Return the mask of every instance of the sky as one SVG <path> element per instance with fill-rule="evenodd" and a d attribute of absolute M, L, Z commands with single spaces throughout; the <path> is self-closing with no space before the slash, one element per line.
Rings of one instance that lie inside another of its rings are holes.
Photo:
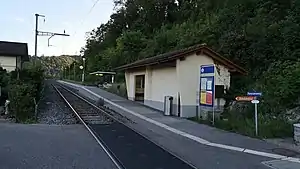
<path fill-rule="evenodd" d="M 97 27 L 102 23 L 105 23 L 109 20 L 110 16 L 113 12 L 113 0 L 99 0 L 93 9 L 92 8 L 97 0 L 1 0 L 0 11 L 0 41 L 8 41 L 28 43 L 28 49 L 29 55 L 34 55 L 35 29 L 35 14 L 37 13 L 45 16 L 45 23 L 43 18 L 39 18 L 38 30 L 41 31 L 61 33 L 65 32 L 70 35 L 69 37 L 59 36 L 55 36 L 50 39 L 50 47 L 48 47 L 48 37 L 38 36 L 38 56 L 45 55 L 45 56 L 70 55 L 79 54 L 80 50 L 85 44 L 86 33 Z"/>

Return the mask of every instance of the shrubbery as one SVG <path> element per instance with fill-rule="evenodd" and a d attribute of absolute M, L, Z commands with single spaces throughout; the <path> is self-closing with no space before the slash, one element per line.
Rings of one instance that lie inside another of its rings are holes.
<path fill-rule="evenodd" d="M 18 72 L 14 71 L 10 73 L 10 80 L 8 86 L 8 98 L 10 102 L 9 106 L 11 115 L 16 118 L 16 122 L 25 122 L 34 119 L 35 115 L 35 105 L 40 99 L 43 88 L 44 72 L 41 66 L 31 66 Z"/>
<path fill-rule="evenodd" d="M 255 128 L 254 115 L 254 111 L 252 108 L 253 104 L 246 109 L 241 112 L 233 111 L 225 111 L 223 114 L 221 119 L 216 119 L 214 127 L 216 127 L 224 130 L 242 134 L 245 135 L 255 137 Z M 289 137 L 293 136 L 293 127 L 284 116 L 278 116 L 272 115 L 258 111 L 258 138 L 282 138 Z M 203 124 L 212 125 L 212 118 L 210 113 L 208 120 L 197 119 L 194 117 L 189 119 L 195 121 Z"/>
<path fill-rule="evenodd" d="M 127 98 L 127 92 L 125 83 L 114 83 L 116 84 L 112 84 L 112 86 L 110 88 L 106 89 L 107 91 L 113 93 L 122 97 Z"/>
<path fill-rule="evenodd" d="M 11 84 L 9 90 L 9 94 L 10 106 L 10 110 L 13 116 L 15 117 L 17 122 L 23 122 L 34 117 L 34 113 L 35 107 L 34 101 L 36 90 L 34 86 L 34 85 L 24 83 L 20 82 L 16 82 L 15 84 Z"/>

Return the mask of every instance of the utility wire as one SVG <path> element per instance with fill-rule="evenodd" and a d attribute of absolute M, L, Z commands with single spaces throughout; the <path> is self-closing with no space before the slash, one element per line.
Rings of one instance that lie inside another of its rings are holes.
<path fill-rule="evenodd" d="M 93 10 L 95 6 L 96 6 L 99 1 L 100 0 L 96 0 L 95 2 L 94 0 L 94 3 L 92 7 L 91 7 L 89 11 L 85 17 L 85 19 L 84 17 L 80 24 L 77 28 L 73 34 L 73 35 L 70 36 L 76 37 L 77 32 L 79 28 L 83 25 L 88 16 Z M 70 41 L 72 42 L 68 45 L 71 46 L 72 45 L 74 41 Z"/>
<path fill-rule="evenodd" d="M 96 0 L 93 5 L 90 9 L 86 16 L 81 22 L 79 27 L 78 28 L 82 26 L 84 23 L 84 22 L 88 16 L 92 11 L 99 1 L 100 0 Z M 78 29 L 77 28 L 73 36 L 75 37 L 76 34 Z"/>

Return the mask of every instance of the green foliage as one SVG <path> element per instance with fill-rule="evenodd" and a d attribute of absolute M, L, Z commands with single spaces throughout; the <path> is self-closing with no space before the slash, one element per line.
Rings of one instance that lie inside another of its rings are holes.
<path fill-rule="evenodd" d="M 33 117 L 34 115 L 34 107 L 35 109 L 34 102 L 34 95 L 31 93 L 36 93 L 37 90 L 35 89 L 33 85 L 21 83 L 17 82 L 17 83 L 10 85 L 9 91 L 10 109 L 11 113 L 15 116 L 17 122 L 21 122 Z"/>
<path fill-rule="evenodd" d="M 87 71 L 109 70 L 124 64 L 143 58 L 200 43 L 206 43 L 218 52 L 246 69 L 249 73 L 247 77 L 236 76 L 232 77 L 232 83 L 226 99 L 232 101 L 236 95 L 245 94 L 248 90 L 255 89 L 263 92 L 260 109 L 263 114 L 271 114 L 282 118 L 287 110 L 299 106 L 299 85 L 300 31 L 300 0 L 294 0 L 225 0 L 195 0 L 191 1 L 179 0 L 155 0 L 151 1 L 143 0 L 115 0 L 116 10 L 108 22 L 91 31 L 86 44 L 82 51 L 87 59 Z"/>
<path fill-rule="evenodd" d="M 115 94 L 125 98 L 127 98 L 127 92 L 125 83 L 114 83 L 116 84 L 112 84 L 112 86 L 110 88 L 106 89 L 108 91 Z"/>
<path fill-rule="evenodd" d="M 254 88 L 264 92 L 263 98 L 262 96 L 263 101 L 261 105 L 261 111 L 265 113 L 273 113 L 277 115 L 283 114 L 287 110 L 285 109 L 290 109 L 299 106 L 299 101 L 298 103 L 299 98 L 300 88 L 299 89 L 300 83 L 300 62 L 296 61 L 279 61 L 281 62 L 276 62 L 269 65 L 269 69 L 263 74 L 263 78 L 258 81 L 255 85 Z"/>
<path fill-rule="evenodd" d="M 8 98 L 10 101 L 9 107 L 12 114 L 15 118 L 16 118 L 17 122 L 25 122 L 29 119 L 33 119 L 35 115 L 35 103 L 37 103 L 40 99 L 43 88 L 44 72 L 40 64 L 36 66 L 29 66 L 22 70 L 16 71 L 11 72 L 10 77 L 8 93 Z"/>
<path fill-rule="evenodd" d="M 44 56 L 38 57 L 36 61 L 38 64 L 39 65 L 43 67 L 45 76 L 52 78 L 56 78 L 63 77 L 63 73 L 64 68 L 68 68 L 71 66 L 72 68 L 74 62 L 79 63 L 81 63 L 78 61 L 82 59 L 81 58 L 80 56 L 74 56 L 63 55 L 59 56 Z M 32 62 L 30 62 L 28 67 L 32 67 Z M 71 75 L 73 75 L 73 70 L 71 67 Z M 76 68 L 79 69 L 79 64 L 78 65 L 77 63 Z M 67 73 L 69 73 L 68 71 Z"/>
<path fill-rule="evenodd" d="M 288 123 L 285 119 L 281 118 L 273 117 L 266 115 L 262 115 L 260 114 L 258 118 L 258 135 L 257 137 L 262 138 L 281 138 L 292 137 L 293 135 L 293 128 L 292 124 Z M 256 137 L 255 130 L 255 125 L 254 118 L 245 117 L 237 116 L 229 116 L 228 118 L 224 119 L 216 120 L 215 123 L 214 127 L 216 127 L 227 131 L 234 132 L 249 136 Z M 193 118 L 189 118 L 189 119 L 203 124 L 212 125 L 211 121 L 198 119 L 197 120 L 194 116 Z"/>

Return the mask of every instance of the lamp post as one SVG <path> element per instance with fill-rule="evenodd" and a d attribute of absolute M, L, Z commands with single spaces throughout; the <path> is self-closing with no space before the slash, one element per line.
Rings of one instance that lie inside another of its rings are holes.
<path fill-rule="evenodd" d="M 76 74 L 75 65 L 76 65 L 74 61 L 73 70 L 73 77 L 74 79 L 72 80 L 76 81 Z"/>
<path fill-rule="evenodd" d="M 84 82 L 85 78 L 85 64 L 86 58 L 84 57 L 82 58 L 83 62 L 83 66 L 79 69 L 82 69 L 83 70 L 82 75 L 82 82 Z"/>
<path fill-rule="evenodd" d="M 64 74 L 64 78 L 67 79 L 67 68 L 65 66 L 64 71 L 65 69 Z"/>
<path fill-rule="evenodd" d="M 84 67 L 82 65 L 79 67 L 82 71 L 83 69 L 82 78 L 82 82 L 84 82 Z"/>

